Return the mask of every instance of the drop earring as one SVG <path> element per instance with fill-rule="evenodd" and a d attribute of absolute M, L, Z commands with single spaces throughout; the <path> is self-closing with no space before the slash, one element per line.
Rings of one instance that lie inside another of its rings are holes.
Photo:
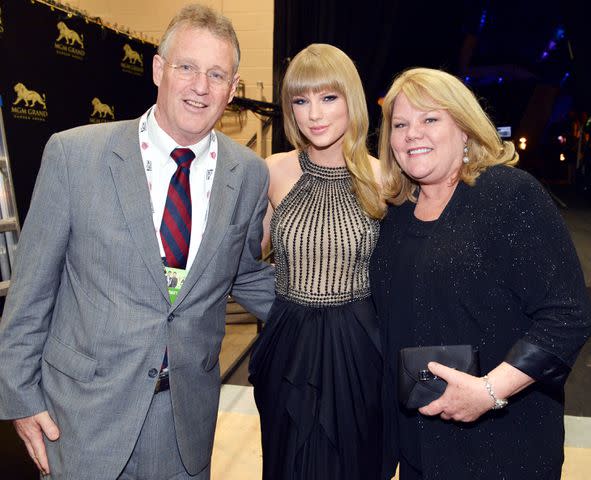
<path fill-rule="evenodd" d="M 464 153 L 462 160 L 464 164 L 468 164 L 470 162 L 470 158 L 468 157 L 468 153 L 469 149 L 467 145 L 468 144 L 465 144 L 463 150 L 463 155 Z"/>

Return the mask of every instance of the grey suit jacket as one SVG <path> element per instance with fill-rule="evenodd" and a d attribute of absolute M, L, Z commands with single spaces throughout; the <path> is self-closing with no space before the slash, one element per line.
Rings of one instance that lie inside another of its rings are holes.
<path fill-rule="evenodd" d="M 219 147 L 207 226 L 198 254 L 175 303 L 171 306 L 152 220 L 150 197 L 138 143 L 138 120 L 82 127 L 52 135 L 46 147 L 29 212 L 19 242 L 18 257 L 0 328 L 0 418 L 11 419 L 32 415 L 47 409 L 62 431 L 59 441 L 46 443 L 53 479 L 115 479 L 131 454 L 150 403 L 163 353 L 168 346 L 171 390 L 175 425 L 182 461 L 192 475 L 209 467 L 217 413 L 220 383 L 218 357 L 225 328 L 225 304 L 230 293 L 249 310 L 264 320 L 273 300 L 273 269 L 259 261 L 263 217 L 267 206 L 268 172 L 263 162 L 249 150 L 218 133 Z"/>

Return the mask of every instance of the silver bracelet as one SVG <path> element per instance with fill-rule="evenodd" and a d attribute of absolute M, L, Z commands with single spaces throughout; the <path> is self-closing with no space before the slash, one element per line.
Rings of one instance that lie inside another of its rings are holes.
<path fill-rule="evenodd" d="M 488 379 L 488 375 L 484 375 L 482 378 L 485 384 L 485 387 L 489 395 L 493 401 L 493 405 L 492 409 L 497 410 L 501 409 L 507 406 L 509 400 L 505 399 L 501 399 L 497 398 L 495 394 L 492 386 Z"/>

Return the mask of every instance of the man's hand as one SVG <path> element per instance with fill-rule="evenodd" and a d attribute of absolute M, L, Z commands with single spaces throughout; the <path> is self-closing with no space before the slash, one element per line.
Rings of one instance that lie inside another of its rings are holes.
<path fill-rule="evenodd" d="M 60 433 L 57 426 L 50 417 L 48 411 L 44 411 L 40 413 L 32 416 L 14 420 L 13 423 L 18 434 L 25 444 L 28 452 L 38 468 L 43 475 L 48 475 L 50 471 L 45 446 L 43 439 L 43 433 L 51 441 L 56 441 L 59 437 Z"/>

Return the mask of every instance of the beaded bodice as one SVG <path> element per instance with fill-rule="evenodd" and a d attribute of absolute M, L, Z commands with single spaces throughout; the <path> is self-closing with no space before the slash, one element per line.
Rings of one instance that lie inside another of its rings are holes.
<path fill-rule="evenodd" d="M 311 306 L 324 306 L 339 305 L 364 298 L 370 295 L 368 268 L 369 260 L 379 234 L 379 223 L 365 215 L 353 193 L 350 175 L 346 167 L 324 167 L 312 163 L 306 152 L 300 152 L 299 157 L 302 174 L 292 189 L 278 205 L 271 220 L 271 232 L 276 264 L 276 290 L 278 294 L 294 302 Z"/>

